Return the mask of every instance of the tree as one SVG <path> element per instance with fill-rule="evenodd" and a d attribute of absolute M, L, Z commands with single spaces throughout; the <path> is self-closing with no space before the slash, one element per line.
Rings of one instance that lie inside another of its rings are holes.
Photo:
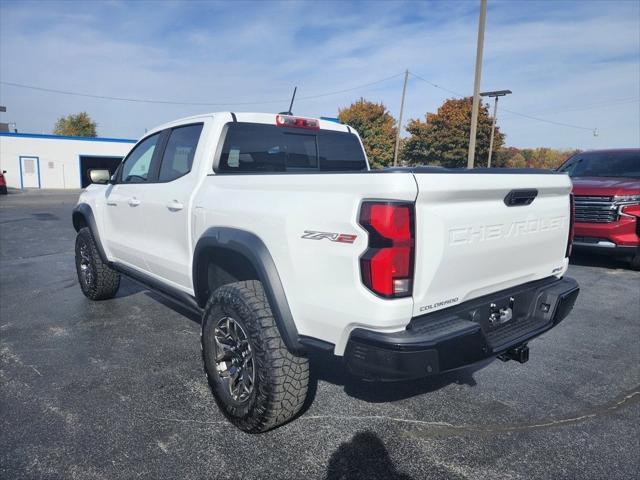
<path fill-rule="evenodd" d="M 382 168 L 393 164 L 396 130 L 396 121 L 383 104 L 370 102 L 361 98 L 348 107 L 339 110 L 338 117 L 341 122 L 350 125 L 357 130 L 360 135 L 371 166 L 373 168 Z"/>
<path fill-rule="evenodd" d="M 471 121 L 472 97 L 468 97 L 461 99 L 448 99 L 438 109 L 437 113 L 426 113 L 425 120 L 413 119 L 409 121 L 406 128 L 410 136 L 404 143 L 402 155 L 403 163 L 412 165 L 423 164 L 440 165 L 451 168 L 466 166 L 468 152 Z M 475 156 L 475 166 L 487 166 L 492 119 L 489 114 L 487 105 L 481 104 L 479 109 Z M 504 141 L 504 136 L 496 125 L 493 148 L 494 152 L 500 149 Z"/>
<path fill-rule="evenodd" d="M 492 163 L 495 167 L 514 168 L 523 168 L 527 166 L 527 161 L 519 149 L 515 147 L 506 147 L 495 152 Z"/>
<path fill-rule="evenodd" d="M 97 137 L 97 125 L 86 112 L 81 112 L 77 114 L 69 114 L 68 116 L 59 118 L 56 123 L 54 128 L 53 133 L 57 135 L 71 136 L 92 137 Z"/>
<path fill-rule="evenodd" d="M 566 159 L 578 152 L 578 150 L 558 150 L 544 147 L 532 149 L 531 148 L 519 149 L 515 147 L 505 147 L 496 152 L 495 159 L 495 167 L 517 168 L 528 167 L 533 168 L 554 169 L 561 165 Z"/>
<path fill-rule="evenodd" d="M 537 168 L 553 169 L 559 167 L 567 158 L 578 152 L 575 150 L 558 150 L 542 147 L 544 148 L 529 149 L 525 158 L 528 157 L 527 166 Z"/>

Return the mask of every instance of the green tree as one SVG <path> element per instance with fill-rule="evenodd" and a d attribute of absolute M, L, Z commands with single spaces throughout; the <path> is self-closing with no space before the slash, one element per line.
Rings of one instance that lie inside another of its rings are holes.
<path fill-rule="evenodd" d="M 406 128 L 410 135 L 404 143 L 402 155 L 403 163 L 413 165 L 425 164 L 440 165 L 451 168 L 466 167 L 470 133 L 472 98 L 468 97 L 461 99 L 448 99 L 438 109 L 437 113 L 426 113 L 425 120 L 413 119 L 409 121 Z M 479 109 L 475 156 L 475 166 L 487 166 L 492 119 L 489 114 L 487 105 L 481 104 Z M 493 148 L 494 152 L 500 149 L 504 142 L 504 135 L 496 125 Z"/>
<path fill-rule="evenodd" d="M 349 125 L 356 129 L 360 135 L 371 166 L 373 168 L 382 168 L 393 164 L 396 130 L 396 121 L 383 104 L 370 102 L 361 98 L 348 107 L 339 110 L 338 117 L 341 122 Z"/>
<path fill-rule="evenodd" d="M 54 127 L 53 133 L 57 135 L 89 137 L 97 137 L 97 125 L 86 112 L 81 112 L 77 114 L 70 114 L 65 117 L 62 117 L 58 119 Z"/>

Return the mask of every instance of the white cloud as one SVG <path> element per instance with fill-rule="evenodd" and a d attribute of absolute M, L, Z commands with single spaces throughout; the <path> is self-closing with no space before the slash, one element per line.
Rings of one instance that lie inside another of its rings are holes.
<path fill-rule="evenodd" d="M 199 4 L 196 10 L 177 3 L 113 4 L 27 3 L 16 4 L 0 3 L 0 76 L 2 80 L 66 90 L 116 96 L 184 101 L 240 102 L 289 98 L 293 85 L 299 85 L 299 97 L 347 88 L 394 75 L 407 68 L 438 84 L 462 92 L 472 92 L 478 6 L 470 2 L 378 2 L 349 4 L 343 2 Z M 499 121 L 510 145 L 590 148 L 640 145 L 640 103 L 619 104 L 599 109 L 574 111 L 581 106 L 611 99 L 640 97 L 640 7 L 633 2 L 575 3 L 570 4 L 518 2 L 489 5 L 482 89 L 509 88 L 515 92 L 502 103 L 505 108 L 529 114 L 562 106 L 571 111 L 536 115 L 556 121 L 601 129 L 597 138 L 584 131 L 550 125 L 500 112 Z M 49 131 L 58 116 L 86 109 L 98 122 L 101 135 L 137 137 L 147 128 L 171 119 L 214 109 L 276 111 L 286 108 L 288 103 L 215 108 L 127 103 L 58 95 L 0 86 L 0 101 L 7 105 L 6 119 L 17 122 L 22 131 Z M 332 115 L 359 96 L 383 102 L 397 114 L 402 81 L 401 77 L 362 90 L 313 100 L 300 100 L 293 111 L 310 115 Z M 408 89 L 407 118 L 421 117 L 451 95 L 413 78 Z"/>

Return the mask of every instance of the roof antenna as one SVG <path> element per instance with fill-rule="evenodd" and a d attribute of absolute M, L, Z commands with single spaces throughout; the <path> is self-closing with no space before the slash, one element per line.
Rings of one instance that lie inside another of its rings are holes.
<path fill-rule="evenodd" d="M 294 89 L 292 97 L 288 111 L 284 112 L 280 112 L 279 114 L 289 115 L 293 115 L 292 112 L 292 107 L 294 102 L 297 89 L 297 85 Z"/>

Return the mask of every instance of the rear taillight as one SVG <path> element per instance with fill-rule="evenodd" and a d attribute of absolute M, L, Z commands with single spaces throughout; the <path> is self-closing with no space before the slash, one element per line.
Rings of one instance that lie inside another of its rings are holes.
<path fill-rule="evenodd" d="M 360 259 L 361 274 L 364 285 L 376 294 L 386 298 L 394 298 L 410 296 L 412 292 L 414 261 L 415 235 L 414 218 L 414 207 L 413 203 L 395 202 L 364 202 L 361 207 L 359 222 L 368 232 L 368 248 Z"/>
<path fill-rule="evenodd" d="M 276 117 L 276 123 L 278 126 L 285 127 L 300 128 L 318 130 L 320 127 L 319 121 L 316 119 L 305 118 L 279 114 Z"/>
<path fill-rule="evenodd" d="M 570 214 L 569 229 L 567 245 L 566 252 L 566 257 L 570 257 L 572 250 L 572 246 L 574 238 L 575 209 L 575 205 L 574 196 L 572 192 L 570 195 Z"/>

